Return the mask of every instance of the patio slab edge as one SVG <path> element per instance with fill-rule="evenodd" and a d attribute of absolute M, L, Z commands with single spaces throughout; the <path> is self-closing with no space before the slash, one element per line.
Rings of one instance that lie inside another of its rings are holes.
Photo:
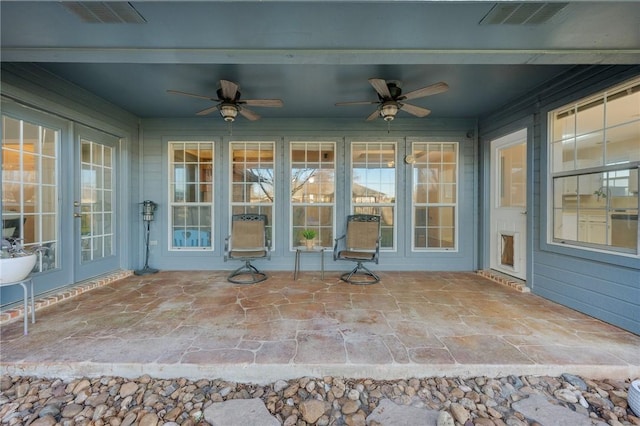
<path fill-rule="evenodd" d="M 133 270 L 122 270 L 89 279 L 70 286 L 61 288 L 39 296 L 34 302 L 34 307 L 36 312 L 41 309 L 69 299 L 91 290 L 98 288 L 133 275 Z M 0 324 L 6 324 L 23 318 L 24 314 L 24 306 L 22 301 L 18 301 L 9 308 L 5 310 L 0 311 Z"/>
<path fill-rule="evenodd" d="M 207 378 L 264 385 L 281 379 L 286 380 L 302 377 L 321 377 L 328 376 L 358 379 L 391 380 L 430 377 L 458 377 L 462 378 L 483 377 L 499 378 L 512 375 L 557 376 L 568 373 L 593 379 L 602 379 L 625 380 L 631 378 L 640 377 L 640 365 L 575 365 L 522 364 L 504 365 L 480 364 L 440 364 L 418 365 L 414 364 L 374 365 L 351 364 L 341 365 L 321 364 L 305 365 L 268 364 L 253 365 L 237 364 L 202 365 L 198 364 L 118 363 L 66 362 L 64 363 L 0 363 L 0 374 L 49 378 L 73 379 L 83 377 L 117 376 L 132 379 L 145 375 L 161 379 L 184 378 L 192 380 Z"/>

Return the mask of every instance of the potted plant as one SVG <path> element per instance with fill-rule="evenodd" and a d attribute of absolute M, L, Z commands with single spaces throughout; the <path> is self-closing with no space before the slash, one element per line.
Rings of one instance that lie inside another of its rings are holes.
<path fill-rule="evenodd" d="M 307 249 L 312 249 L 314 244 L 314 238 L 315 238 L 317 234 L 315 230 L 311 229 L 306 229 L 302 231 L 302 235 L 305 240 L 305 244 Z"/>

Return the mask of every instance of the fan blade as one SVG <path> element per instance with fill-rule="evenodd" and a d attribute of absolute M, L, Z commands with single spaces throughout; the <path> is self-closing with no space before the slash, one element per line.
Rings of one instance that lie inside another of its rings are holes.
<path fill-rule="evenodd" d="M 242 100 L 238 103 L 245 104 L 250 106 L 263 107 L 283 107 L 283 101 L 279 99 L 252 99 L 250 100 Z"/>
<path fill-rule="evenodd" d="M 366 121 L 371 121 L 379 117 L 380 113 L 379 109 L 376 109 L 374 112 L 367 117 Z"/>
<path fill-rule="evenodd" d="M 424 117 L 431 113 L 432 112 L 428 109 L 405 103 L 400 103 L 402 104 L 399 104 L 401 110 L 402 110 L 416 116 L 420 117 Z"/>
<path fill-rule="evenodd" d="M 392 99 L 392 97 L 388 87 L 387 84 L 386 80 L 382 79 L 375 78 L 371 78 L 367 81 L 373 86 L 377 93 L 385 99 Z"/>
<path fill-rule="evenodd" d="M 415 99 L 428 96 L 433 95 L 447 91 L 449 87 L 446 83 L 440 82 L 435 84 L 418 89 L 405 94 L 398 98 L 398 100 L 408 100 Z"/>
<path fill-rule="evenodd" d="M 167 93 L 174 94 L 182 95 L 192 97 L 209 100 L 215 101 L 219 100 L 218 99 L 203 95 L 194 94 L 175 90 L 167 90 Z"/>
<path fill-rule="evenodd" d="M 199 116 L 207 115 L 219 109 L 219 107 L 217 104 L 216 106 L 210 107 L 200 111 L 195 114 Z"/>
<path fill-rule="evenodd" d="M 223 96 L 225 100 L 235 100 L 239 87 L 236 83 L 230 81 L 224 80 L 220 80 L 221 87 Z"/>
<path fill-rule="evenodd" d="M 260 115 L 254 112 L 243 107 L 239 107 L 239 113 L 246 118 L 251 121 L 255 121 L 259 119 L 260 119 Z"/>
<path fill-rule="evenodd" d="M 341 102 L 334 104 L 337 106 L 356 105 L 367 105 L 380 103 L 377 101 L 356 101 L 354 102 Z"/>

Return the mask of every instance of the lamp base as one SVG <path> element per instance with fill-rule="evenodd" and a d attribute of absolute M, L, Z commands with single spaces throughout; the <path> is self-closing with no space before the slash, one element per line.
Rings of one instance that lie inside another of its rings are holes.
<path fill-rule="evenodd" d="M 135 270 L 133 274 L 139 276 L 144 275 L 148 275 L 157 273 L 160 270 L 148 267 L 146 267 L 144 268 L 139 270 Z"/>

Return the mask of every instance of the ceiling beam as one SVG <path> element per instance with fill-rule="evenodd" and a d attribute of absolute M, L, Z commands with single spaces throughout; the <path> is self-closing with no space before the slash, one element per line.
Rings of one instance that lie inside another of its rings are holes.
<path fill-rule="evenodd" d="M 1 62 L 99 63 L 198 64 L 301 64 L 334 65 L 389 64 L 521 64 L 540 65 L 585 64 L 610 64 L 619 65 L 640 63 L 640 49 L 557 49 L 553 50 L 483 49 L 344 49 L 247 49 L 169 48 L 115 48 L 41 47 L 29 48 L 4 46 L 1 52 Z"/>

